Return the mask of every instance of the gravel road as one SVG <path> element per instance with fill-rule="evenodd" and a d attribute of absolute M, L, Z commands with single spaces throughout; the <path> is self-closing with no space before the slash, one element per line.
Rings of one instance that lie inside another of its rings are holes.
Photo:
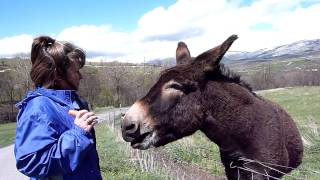
<path fill-rule="evenodd" d="M 21 173 L 17 171 L 15 164 L 14 154 L 13 149 L 14 151 L 14 145 L 11 145 L 0 149 L 0 160 L 1 164 L 0 173 L 0 180 L 27 180 L 28 178 Z"/>

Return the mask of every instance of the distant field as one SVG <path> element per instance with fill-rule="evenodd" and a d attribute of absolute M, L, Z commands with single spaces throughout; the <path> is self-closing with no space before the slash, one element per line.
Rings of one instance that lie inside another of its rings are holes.
<path fill-rule="evenodd" d="M 268 90 L 257 92 L 262 96 L 274 101 L 281 105 L 293 118 L 300 126 L 300 127 L 304 127 L 310 123 L 317 123 L 318 126 L 320 122 L 320 87 L 305 86 L 307 87 L 282 88 L 278 89 Z"/>
<path fill-rule="evenodd" d="M 228 63 L 228 67 L 229 67 L 236 72 L 238 72 L 243 75 L 253 75 L 257 72 L 262 72 L 265 68 L 270 68 L 271 72 L 275 73 L 282 72 L 296 71 L 303 70 L 307 70 L 316 69 L 320 70 L 320 63 L 319 59 L 316 59 L 308 60 L 305 58 L 293 58 L 289 59 L 277 59 L 266 61 L 253 61 L 255 62 L 239 61 L 235 63 L 229 64 Z"/>

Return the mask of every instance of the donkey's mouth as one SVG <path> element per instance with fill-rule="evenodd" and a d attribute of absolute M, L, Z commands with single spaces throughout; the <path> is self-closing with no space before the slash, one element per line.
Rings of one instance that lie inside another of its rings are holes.
<path fill-rule="evenodd" d="M 144 150 L 149 148 L 152 144 L 152 133 L 150 132 L 145 132 L 147 133 L 142 134 L 138 137 L 134 139 L 131 143 L 131 146 L 136 149 Z"/>

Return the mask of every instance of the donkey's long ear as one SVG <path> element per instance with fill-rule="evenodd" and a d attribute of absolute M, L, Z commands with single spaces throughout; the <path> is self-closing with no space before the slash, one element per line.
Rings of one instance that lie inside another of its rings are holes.
<path fill-rule="evenodd" d="M 204 65 L 205 65 L 205 70 L 213 70 L 215 66 L 217 66 L 220 62 L 223 57 L 232 44 L 238 37 L 237 35 L 232 35 L 227 39 L 220 45 L 205 52 L 196 57 L 195 62 L 199 62 Z"/>
<path fill-rule="evenodd" d="M 176 50 L 176 63 L 177 65 L 182 64 L 190 63 L 188 62 L 191 60 L 191 56 L 187 46 L 184 42 L 180 42 L 179 41 L 178 46 Z"/>

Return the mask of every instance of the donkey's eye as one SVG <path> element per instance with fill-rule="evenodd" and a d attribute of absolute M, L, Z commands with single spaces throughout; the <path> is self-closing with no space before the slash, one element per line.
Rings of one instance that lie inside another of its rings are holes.
<path fill-rule="evenodd" d="M 185 90 L 184 89 L 183 85 L 182 85 L 178 83 L 171 83 L 173 84 L 169 84 L 166 89 L 173 89 L 181 91 Z"/>
<path fill-rule="evenodd" d="M 161 97 L 165 102 L 170 102 L 172 103 L 176 101 L 171 101 L 178 98 L 185 94 L 183 85 L 175 81 L 171 80 L 172 81 L 167 82 L 164 86 L 162 90 Z"/>

